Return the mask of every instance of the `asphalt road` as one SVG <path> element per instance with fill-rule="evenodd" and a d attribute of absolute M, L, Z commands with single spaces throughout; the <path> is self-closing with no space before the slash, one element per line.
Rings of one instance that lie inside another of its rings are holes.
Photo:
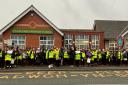
<path fill-rule="evenodd" d="M 16 72 L 0 72 L 0 85 L 93 85 L 98 84 L 96 85 L 102 84 L 100 85 L 107 84 L 105 85 L 110 84 L 115 84 L 119 85 L 128 84 L 128 70 L 121 70 L 119 71 L 26 71 L 18 72 L 20 71 Z"/>

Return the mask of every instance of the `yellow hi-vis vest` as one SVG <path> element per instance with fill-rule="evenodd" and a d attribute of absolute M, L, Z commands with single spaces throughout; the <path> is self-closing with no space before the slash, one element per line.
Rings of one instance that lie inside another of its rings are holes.
<path fill-rule="evenodd" d="M 97 58 L 97 51 L 94 51 L 93 54 L 94 54 L 93 57 L 94 59 Z"/>
<path fill-rule="evenodd" d="M 81 52 L 82 54 L 82 58 L 84 58 L 85 60 L 86 56 L 85 52 Z"/>
<path fill-rule="evenodd" d="M 118 55 L 118 59 L 122 60 L 123 56 L 122 52 L 119 51 L 117 57 Z"/>
<path fill-rule="evenodd" d="M 48 59 L 48 55 L 49 51 L 46 51 L 46 59 Z"/>
<path fill-rule="evenodd" d="M 17 59 L 22 60 L 22 55 L 21 55 L 17 57 L 19 58 Z"/>
<path fill-rule="evenodd" d="M 32 59 L 34 59 L 34 52 L 32 50 L 30 57 Z"/>
<path fill-rule="evenodd" d="M 48 54 L 48 58 L 54 58 L 54 51 L 49 51 Z"/>
<path fill-rule="evenodd" d="M 58 59 L 59 59 L 59 50 L 55 50 L 55 58 Z"/>
<path fill-rule="evenodd" d="M 5 57 L 5 61 L 11 61 L 11 55 L 10 54 L 6 54 Z"/>
<path fill-rule="evenodd" d="M 0 53 L 0 58 L 2 58 L 2 50 Z"/>
<path fill-rule="evenodd" d="M 98 53 L 98 58 L 101 59 L 102 57 L 101 52 Z"/>
<path fill-rule="evenodd" d="M 78 52 L 75 56 L 75 60 L 81 60 L 81 54 L 79 53 Z"/>
<path fill-rule="evenodd" d="M 94 61 L 94 54 L 95 56 L 94 51 L 91 51 L 91 52 L 93 56 L 91 57 L 91 61 Z"/>
<path fill-rule="evenodd" d="M 69 58 L 68 52 L 66 50 L 64 53 L 64 58 Z"/>
<path fill-rule="evenodd" d="M 31 50 L 27 51 L 28 56 L 30 57 L 30 55 L 31 51 L 29 51 Z"/>
<path fill-rule="evenodd" d="M 106 58 L 108 59 L 110 56 L 110 52 L 108 50 L 106 53 Z"/>

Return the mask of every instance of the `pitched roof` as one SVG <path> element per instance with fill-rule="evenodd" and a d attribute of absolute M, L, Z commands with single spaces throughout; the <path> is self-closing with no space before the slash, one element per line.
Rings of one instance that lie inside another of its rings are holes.
<path fill-rule="evenodd" d="M 19 20 L 25 15 L 29 12 L 32 11 L 36 12 L 39 16 L 43 19 L 51 26 L 61 35 L 63 36 L 64 35 L 63 32 L 60 31 L 58 27 L 57 27 L 50 21 L 40 12 L 32 5 L 28 8 L 18 16 L 4 27 L 4 28 L 0 30 L 0 34 L 1 34 L 9 28 Z"/>
<path fill-rule="evenodd" d="M 128 31 L 128 21 L 119 21 L 105 20 L 95 20 L 95 31 L 98 32 L 104 32 L 104 36 L 106 39 L 115 38 L 120 35 L 122 35 L 127 29 Z"/>

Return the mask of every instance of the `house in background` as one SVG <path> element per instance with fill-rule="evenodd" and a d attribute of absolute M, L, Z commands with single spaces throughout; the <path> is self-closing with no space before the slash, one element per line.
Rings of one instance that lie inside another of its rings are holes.
<path fill-rule="evenodd" d="M 95 28 L 94 28 L 96 32 L 104 32 L 104 44 L 105 46 L 103 47 L 108 48 L 117 48 L 117 40 L 118 36 L 122 36 L 124 39 L 124 48 L 127 48 L 128 46 L 128 33 L 127 35 L 128 31 L 128 21 L 121 21 L 107 20 L 95 20 Z"/>

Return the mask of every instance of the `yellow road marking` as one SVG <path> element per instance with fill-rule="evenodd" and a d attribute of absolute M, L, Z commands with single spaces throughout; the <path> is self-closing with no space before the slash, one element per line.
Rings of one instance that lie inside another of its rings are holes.
<path fill-rule="evenodd" d="M 1 74 L 24 74 L 22 73 L 0 73 Z"/>
<path fill-rule="evenodd" d="M 78 75 L 76 75 L 69 75 L 73 77 L 76 76 Z"/>
<path fill-rule="evenodd" d="M 89 74 L 94 72 L 69 72 L 72 73 L 78 73 L 79 74 L 84 73 Z"/>

